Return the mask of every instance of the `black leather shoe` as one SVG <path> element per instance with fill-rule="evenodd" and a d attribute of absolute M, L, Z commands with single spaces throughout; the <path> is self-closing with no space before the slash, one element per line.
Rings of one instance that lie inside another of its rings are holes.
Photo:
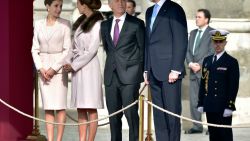
<path fill-rule="evenodd" d="M 201 130 L 197 130 L 193 128 L 190 129 L 185 131 L 184 133 L 187 134 L 198 134 L 203 132 Z"/>

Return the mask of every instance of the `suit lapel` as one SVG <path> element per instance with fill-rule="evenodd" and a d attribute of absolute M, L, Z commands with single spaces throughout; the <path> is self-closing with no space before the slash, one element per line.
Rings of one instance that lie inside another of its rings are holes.
<path fill-rule="evenodd" d="M 148 36 L 150 37 L 151 29 L 150 30 L 151 18 L 153 10 L 153 6 L 149 8 L 148 11 L 147 15 L 146 16 L 146 28 Z"/>
<path fill-rule="evenodd" d="M 215 66 L 217 66 L 221 64 L 222 62 L 226 62 L 224 60 L 228 54 L 225 52 L 224 52 L 222 56 L 215 62 Z"/>
<path fill-rule="evenodd" d="M 207 27 L 203 34 L 203 35 L 200 40 L 200 44 L 197 46 L 201 46 L 199 45 L 203 42 L 204 38 L 205 40 L 207 36 L 210 36 L 208 32 L 209 32 L 209 27 Z"/>
<path fill-rule="evenodd" d="M 111 36 L 111 31 L 113 18 L 109 18 L 111 19 L 108 19 L 107 24 L 107 33 L 106 33 L 108 41 L 110 44 L 111 45 L 112 45 L 111 49 L 114 49 L 115 47 L 114 43 Z"/>

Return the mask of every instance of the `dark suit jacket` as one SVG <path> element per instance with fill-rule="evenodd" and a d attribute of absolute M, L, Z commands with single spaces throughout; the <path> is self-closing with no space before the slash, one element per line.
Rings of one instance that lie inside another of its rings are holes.
<path fill-rule="evenodd" d="M 204 111 L 207 112 L 223 112 L 226 108 L 228 109 L 235 110 L 235 106 L 234 104 L 237 94 L 239 86 L 239 67 L 238 62 L 236 59 L 229 55 L 225 52 L 216 62 L 212 64 L 213 56 L 213 55 L 210 56 L 205 58 L 203 64 L 202 75 L 205 76 L 207 72 L 209 72 L 208 77 L 206 77 L 201 79 L 201 83 L 199 92 L 199 96 L 198 107 L 204 107 Z M 207 78 L 209 79 L 206 83 Z M 207 85 L 207 90 L 206 88 Z"/>
<path fill-rule="evenodd" d="M 166 1 L 161 8 L 155 20 L 152 31 L 151 31 L 150 27 L 151 17 L 153 10 L 153 6 L 149 8 L 146 12 L 146 37 L 145 62 L 144 71 L 148 71 L 152 69 L 154 76 L 160 81 L 164 81 L 168 80 L 168 74 L 172 71 L 170 70 L 175 70 L 181 72 L 180 78 L 184 78 L 183 77 L 185 73 L 184 62 L 186 54 L 188 38 L 187 27 L 186 17 L 184 11 L 181 6 L 169 0 Z"/>
<path fill-rule="evenodd" d="M 195 62 L 200 64 L 201 67 L 204 59 L 204 58 L 210 55 L 214 54 L 214 50 L 213 45 L 211 40 L 211 36 L 208 32 L 214 29 L 209 26 L 208 26 L 206 30 L 205 30 L 198 46 L 195 50 L 195 52 L 193 55 L 193 48 L 196 35 L 198 31 L 198 29 L 193 30 L 191 31 L 189 39 L 187 52 L 186 59 L 187 64 L 189 64 L 191 62 Z M 197 72 L 199 73 L 194 73 L 190 68 L 190 79 L 200 79 L 201 77 L 201 71 Z"/>
<path fill-rule="evenodd" d="M 104 70 L 104 84 L 107 85 L 111 84 L 112 76 L 115 69 L 118 74 L 120 81 L 124 84 L 134 84 L 139 83 L 143 81 L 143 66 L 145 34 L 145 26 L 143 21 L 137 18 L 127 14 L 122 28 L 120 34 L 117 46 L 115 46 L 110 35 L 112 25 L 113 17 L 107 20 L 102 22 L 101 27 L 101 32 L 103 45 L 107 55 L 106 62 Z"/>

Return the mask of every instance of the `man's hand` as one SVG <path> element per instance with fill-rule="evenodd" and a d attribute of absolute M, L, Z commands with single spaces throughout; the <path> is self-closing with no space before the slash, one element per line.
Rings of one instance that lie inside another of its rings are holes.
<path fill-rule="evenodd" d="M 170 72 L 169 77 L 168 83 L 169 82 L 170 83 L 174 83 L 178 78 L 179 74 L 174 72 Z"/>
<path fill-rule="evenodd" d="M 148 85 L 149 85 L 148 76 L 147 72 L 148 74 L 148 72 L 145 71 L 143 74 L 145 84 Z"/>

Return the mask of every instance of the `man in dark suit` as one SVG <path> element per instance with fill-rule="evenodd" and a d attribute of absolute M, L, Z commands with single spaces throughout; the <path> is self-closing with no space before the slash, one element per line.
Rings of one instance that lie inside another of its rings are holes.
<path fill-rule="evenodd" d="M 212 30 L 210 32 L 212 36 L 213 43 L 215 51 L 215 54 L 207 57 L 204 60 L 202 68 L 202 75 L 200 88 L 199 92 L 198 111 L 202 113 L 203 111 L 206 112 L 207 122 L 209 123 L 227 125 L 231 125 L 232 121 L 232 113 L 235 109 L 235 101 L 237 94 L 239 86 L 239 68 L 238 61 L 227 53 L 224 49 L 227 43 L 226 36 L 229 32 L 224 30 Z M 210 141 L 233 141 L 233 134 L 231 128 L 224 128 L 212 127 L 208 126 L 209 134 Z"/>
<path fill-rule="evenodd" d="M 198 9 L 196 15 L 196 24 L 198 28 L 191 31 L 188 44 L 188 48 L 186 57 L 186 61 L 190 70 L 190 85 L 189 89 L 190 107 L 190 111 L 192 119 L 199 121 L 201 121 L 201 113 L 197 111 L 198 96 L 200 84 L 201 72 L 201 68 L 203 61 L 203 59 L 209 55 L 211 55 L 215 52 L 212 45 L 211 36 L 208 32 L 214 29 L 209 26 L 209 23 L 211 16 L 210 12 L 206 9 Z M 194 123 L 192 128 L 184 132 L 188 134 L 198 133 L 202 133 L 203 129 L 203 125 Z"/>
<path fill-rule="evenodd" d="M 101 27 L 101 32 L 103 44 L 105 50 L 107 55 L 106 62 L 104 70 L 104 80 L 106 96 L 106 102 L 109 114 L 111 114 L 134 102 L 134 101 L 138 99 L 139 93 L 140 84 L 143 80 L 143 66 L 145 27 L 143 21 L 126 13 L 126 0 L 109 0 L 109 5 L 114 13 L 114 17 L 102 22 Z M 129 127 L 129 140 L 134 141 L 138 140 L 139 121 L 138 110 L 138 104 L 124 111 L 124 113 L 127 119 Z M 121 120 L 123 113 L 122 113 L 110 118 L 111 137 L 111 141 L 122 141 L 122 124 Z"/>
<path fill-rule="evenodd" d="M 145 83 L 150 85 L 152 94 L 152 101 L 157 105 L 165 109 L 180 115 L 181 113 L 181 85 L 182 79 L 185 74 L 184 62 L 186 54 L 188 38 L 187 27 L 187 23 L 185 13 L 181 6 L 169 0 L 150 0 L 156 4 L 146 10 L 146 32 L 145 55 L 144 78 Z M 158 110 L 154 108 L 154 119 L 156 138 L 157 141 L 180 141 L 180 119 L 169 115 Z"/>

